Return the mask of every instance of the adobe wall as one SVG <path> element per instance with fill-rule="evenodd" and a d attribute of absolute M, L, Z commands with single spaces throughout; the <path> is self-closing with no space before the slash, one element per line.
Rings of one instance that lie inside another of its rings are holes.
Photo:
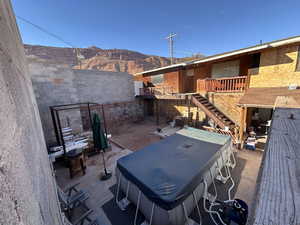
<path fill-rule="evenodd" d="M 291 46 L 285 46 L 273 49 L 266 50 L 261 53 L 260 63 L 260 67 L 258 71 L 257 75 L 251 75 L 250 83 L 250 87 L 283 87 L 287 86 L 291 84 L 295 84 L 300 85 L 300 71 L 296 71 L 297 60 L 298 56 L 298 45 L 293 45 Z"/>
<path fill-rule="evenodd" d="M 28 57 L 29 69 L 38 105 L 41 115 L 42 123 L 45 135 L 46 141 L 48 145 L 55 144 L 56 142 L 49 106 L 85 102 L 92 102 L 102 104 L 120 103 L 119 107 L 110 107 L 109 110 L 112 115 L 118 115 L 120 121 L 125 121 L 125 118 L 133 118 L 142 115 L 142 106 L 135 100 L 134 93 L 133 77 L 130 74 L 121 72 L 112 72 L 89 70 L 72 70 L 69 66 L 61 64 L 56 64 L 31 56 Z M 68 118 L 74 132 L 78 133 L 82 131 L 82 116 L 79 109 L 60 113 L 62 120 L 62 126 L 66 126 Z M 111 116 L 115 118 L 118 116 Z"/>
<path fill-rule="evenodd" d="M 9 224 L 36 225 L 61 225 L 64 223 L 60 220 L 59 205 L 56 196 L 55 181 L 51 174 L 50 166 L 49 162 L 38 110 L 27 66 L 25 60 L 24 50 L 13 12 L 11 4 L 9 0 L 2 0 L 0 3 L 0 28 L 1 32 L 0 39 L 0 131 L 1 135 L 0 152 L 0 224 L 11 225 Z"/>

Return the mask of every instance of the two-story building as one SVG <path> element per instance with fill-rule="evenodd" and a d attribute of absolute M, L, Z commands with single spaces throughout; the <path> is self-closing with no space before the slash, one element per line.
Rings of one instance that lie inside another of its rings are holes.
<path fill-rule="evenodd" d="M 270 120 L 272 113 L 272 108 L 277 104 L 283 104 L 285 100 L 291 104 L 296 106 L 300 105 L 300 36 L 288 38 L 233 51 L 215 55 L 200 59 L 176 64 L 135 74 L 135 81 L 143 81 L 144 87 L 141 91 L 141 96 L 152 96 L 156 99 L 162 98 L 158 96 L 179 96 L 183 94 L 191 96 L 191 107 L 196 107 L 198 112 L 201 114 L 197 119 L 203 119 L 203 113 L 207 117 L 211 118 L 220 128 L 230 129 L 234 126 L 236 130 L 239 130 L 239 139 L 243 139 L 243 134 L 250 127 L 259 127 L 266 124 Z M 162 104 L 161 111 L 170 110 L 163 107 L 169 104 Z M 173 106 L 178 108 L 175 101 Z M 189 104 L 183 103 L 183 107 Z"/>

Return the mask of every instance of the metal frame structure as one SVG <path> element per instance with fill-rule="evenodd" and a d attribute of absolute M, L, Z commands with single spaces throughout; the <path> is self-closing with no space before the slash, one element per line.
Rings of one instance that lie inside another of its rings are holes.
<path fill-rule="evenodd" d="M 90 102 L 85 102 L 83 103 L 79 103 L 69 104 L 59 105 L 49 106 L 49 107 L 51 114 L 53 125 L 53 126 L 55 133 L 57 144 L 63 146 L 64 152 L 64 157 L 66 153 L 66 148 L 64 138 L 63 140 L 62 128 L 60 119 L 60 115 L 59 113 L 63 111 L 74 110 L 78 110 L 87 109 L 88 111 L 89 118 L 90 124 L 90 130 L 92 126 L 92 122 L 91 111 L 92 110 L 96 108 L 101 107 L 102 114 L 104 126 L 105 134 L 107 137 L 107 129 L 105 117 L 103 104 L 94 103 Z"/>

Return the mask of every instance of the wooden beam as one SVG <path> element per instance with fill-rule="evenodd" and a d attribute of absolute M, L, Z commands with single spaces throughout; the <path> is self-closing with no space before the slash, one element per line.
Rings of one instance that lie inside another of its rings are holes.
<path fill-rule="evenodd" d="M 246 107 L 242 107 L 242 109 L 240 115 L 240 123 L 239 136 L 240 148 L 242 148 L 243 144 L 244 133 L 246 130 L 246 121 L 247 109 Z"/>
<path fill-rule="evenodd" d="M 156 124 L 159 125 L 159 118 L 160 120 L 159 115 L 159 111 L 160 113 L 159 106 L 159 100 L 155 100 L 156 106 Z"/>

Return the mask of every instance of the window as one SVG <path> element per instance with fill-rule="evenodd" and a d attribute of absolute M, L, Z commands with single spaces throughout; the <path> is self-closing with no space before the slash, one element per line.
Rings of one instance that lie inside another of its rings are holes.
<path fill-rule="evenodd" d="M 161 74 L 157 75 L 151 76 L 151 83 L 154 84 L 160 84 L 164 82 L 164 74 Z"/>
<path fill-rule="evenodd" d="M 216 63 L 215 62 L 212 66 L 212 70 L 211 75 L 212 73 L 212 78 L 232 77 L 238 76 L 239 75 L 240 61 L 241 60 L 230 60 L 232 61 L 228 61 Z"/>
<path fill-rule="evenodd" d="M 251 57 L 250 62 L 249 69 L 255 68 L 259 68 L 260 64 L 260 55 L 262 54 L 258 53 L 256 53 L 249 56 Z"/>
<path fill-rule="evenodd" d="M 192 69 L 188 70 L 186 72 L 187 77 L 188 76 L 194 76 L 194 70 Z"/>

